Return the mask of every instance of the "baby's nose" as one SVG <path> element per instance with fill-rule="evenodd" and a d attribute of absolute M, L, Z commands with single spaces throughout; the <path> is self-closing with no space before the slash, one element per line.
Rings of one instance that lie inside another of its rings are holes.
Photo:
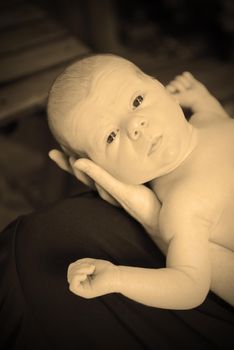
<path fill-rule="evenodd" d="M 147 122 L 145 118 L 141 116 L 137 116 L 133 117 L 131 116 L 128 121 L 127 124 L 127 130 L 129 137 L 133 140 L 137 140 L 140 136 L 144 128 L 146 127 L 147 123 Z"/>

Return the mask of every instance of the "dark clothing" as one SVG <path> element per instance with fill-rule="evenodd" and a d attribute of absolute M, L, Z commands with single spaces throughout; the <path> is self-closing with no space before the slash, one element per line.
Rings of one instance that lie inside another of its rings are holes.
<path fill-rule="evenodd" d="M 112 206 L 99 198 L 93 192 L 64 200 L 38 212 L 19 218 L 8 226 L 0 236 L 0 349 L 32 350 L 41 349 L 111 350 L 130 349 L 138 350 L 149 349 L 177 349 L 182 347 L 190 349 L 226 349 L 234 339 L 234 309 L 210 292 L 204 304 L 195 309 L 183 311 L 172 311 L 145 306 L 116 293 L 92 299 L 84 299 L 69 292 L 66 274 L 68 265 L 75 260 L 87 257 L 104 259 L 122 265 L 156 268 L 165 266 L 165 259 L 138 223 L 121 209 Z"/>

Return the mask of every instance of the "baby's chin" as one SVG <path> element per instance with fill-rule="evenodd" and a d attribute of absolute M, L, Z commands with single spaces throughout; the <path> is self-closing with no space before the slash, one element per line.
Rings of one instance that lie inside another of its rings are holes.
<path fill-rule="evenodd" d="M 123 174 L 112 174 L 116 179 L 127 184 L 132 185 L 140 185 L 145 184 L 149 182 L 154 180 L 158 177 L 156 172 L 149 174 L 138 174 L 131 172 L 133 173 Z"/>
<path fill-rule="evenodd" d="M 131 170 L 122 173 L 118 173 L 112 174 L 118 180 L 127 184 L 134 185 L 139 185 L 148 183 L 152 182 L 158 178 L 162 176 L 166 175 L 176 169 L 180 162 L 177 158 L 177 161 L 171 162 L 164 162 L 153 169 L 152 168 L 147 171 L 139 171 L 139 172 Z M 143 164 L 141 168 L 144 168 Z"/>

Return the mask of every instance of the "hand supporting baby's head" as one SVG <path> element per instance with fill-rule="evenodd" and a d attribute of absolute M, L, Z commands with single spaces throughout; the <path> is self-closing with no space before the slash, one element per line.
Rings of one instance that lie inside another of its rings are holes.
<path fill-rule="evenodd" d="M 48 102 L 48 114 L 49 124 L 52 132 L 67 154 L 79 157 L 89 158 L 101 166 L 115 177 L 124 182 L 137 184 L 146 182 L 171 170 L 181 158 L 181 150 L 182 144 L 181 137 L 189 131 L 181 109 L 175 101 L 158 81 L 145 74 L 137 67 L 127 60 L 117 56 L 106 54 L 108 55 L 94 55 L 83 59 L 69 66 L 55 81 L 50 92 Z"/>

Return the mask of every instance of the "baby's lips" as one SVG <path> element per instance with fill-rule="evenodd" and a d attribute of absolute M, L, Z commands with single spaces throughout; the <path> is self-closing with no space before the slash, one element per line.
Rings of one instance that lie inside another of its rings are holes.
<path fill-rule="evenodd" d="M 152 154 L 157 148 L 160 143 L 160 142 L 162 139 L 162 135 L 154 137 L 150 146 L 149 150 L 147 154 L 148 156 Z"/>

